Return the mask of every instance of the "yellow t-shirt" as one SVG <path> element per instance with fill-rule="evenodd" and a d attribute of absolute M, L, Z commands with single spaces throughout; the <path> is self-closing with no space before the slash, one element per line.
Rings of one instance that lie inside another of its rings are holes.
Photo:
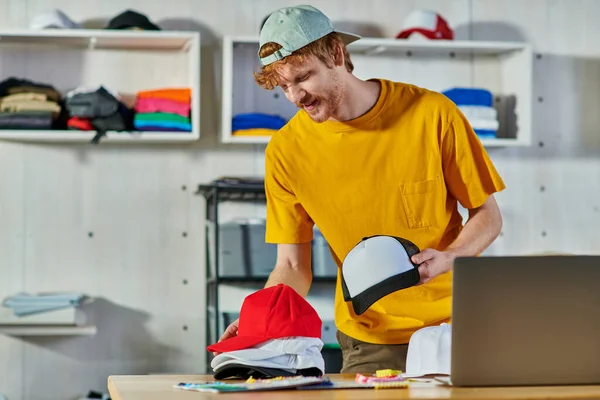
<path fill-rule="evenodd" d="M 457 237 L 464 223 L 457 207 L 457 201 L 467 208 L 480 207 L 490 194 L 504 189 L 504 184 L 476 135 L 458 108 L 445 95 L 412 85 L 381 80 L 381 93 L 374 107 L 365 114 L 351 121 L 314 123 L 302 109 L 278 132 L 274 134 L 266 149 L 266 165 L 265 186 L 267 199 L 266 238 L 267 243 L 301 243 L 312 241 L 313 225 L 317 225 L 330 245 L 334 258 L 340 267 L 345 255 L 364 237 L 374 235 L 391 235 L 408 239 L 421 248 L 444 249 Z M 449 321 L 451 312 L 451 271 L 424 284 L 395 292 L 379 300 L 360 316 L 354 313 L 350 303 L 344 301 L 338 273 L 335 297 L 335 322 L 341 332 L 362 341 L 383 344 L 408 343 L 412 333 L 422 327 Z M 377 266 L 364 265 L 364 273 Z"/>

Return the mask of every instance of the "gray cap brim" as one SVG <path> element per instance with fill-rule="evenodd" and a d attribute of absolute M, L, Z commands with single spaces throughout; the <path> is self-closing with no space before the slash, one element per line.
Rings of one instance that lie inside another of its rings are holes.
<path fill-rule="evenodd" d="M 333 31 L 337 33 L 340 35 L 340 36 L 345 45 L 347 45 L 356 41 L 362 38 L 360 35 L 355 34 L 348 32 L 336 30 Z"/>

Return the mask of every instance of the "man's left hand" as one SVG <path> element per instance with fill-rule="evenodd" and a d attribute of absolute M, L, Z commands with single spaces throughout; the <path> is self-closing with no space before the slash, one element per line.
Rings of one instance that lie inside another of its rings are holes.
<path fill-rule="evenodd" d="M 420 276 L 420 280 L 419 284 L 425 283 L 437 276 L 451 270 L 455 257 L 452 253 L 448 252 L 440 251 L 431 248 L 427 248 L 416 254 L 411 259 L 414 263 L 419 265 L 418 269 Z"/>

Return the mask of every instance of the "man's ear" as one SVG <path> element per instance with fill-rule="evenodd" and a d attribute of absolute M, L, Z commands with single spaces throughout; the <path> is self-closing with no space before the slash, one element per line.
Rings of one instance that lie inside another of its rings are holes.
<path fill-rule="evenodd" d="M 342 46 L 342 44 L 338 43 L 336 43 L 334 47 L 334 65 L 338 67 L 343 66 L 344 66 L 344 54 Z"/>

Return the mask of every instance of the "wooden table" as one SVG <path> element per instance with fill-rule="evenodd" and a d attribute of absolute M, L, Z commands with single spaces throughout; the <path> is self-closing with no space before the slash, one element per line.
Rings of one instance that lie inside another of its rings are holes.
<path fill-rule="evenodd" d="M 212 375 L 145 375 L 143 376 L 110 376 L 108 380 L 108 387 L 112 400 L 170 400 L 211 399 L 218 398 L 226 400 L 253 399 L 279 399 L 283 398 L 314 399 L 336 399 L 340 400 L 351 399 L 465 399 L 503 400 L 516 399 L 522 400 L 539 399 L 600 399 L 600 386 L 511 387 L 499 388 L 455 388 L 438 384 L 413 386 L 405 389 L 384 389 L 380 390 L 366 389 L 326 390 L 295 390 L 248 393 L 232 393 L 216 394 L 186 391 L 173 388 L 178 382 L 192 382 L 213 381 Z M 333 380 L 353 380 L 354 375 L 327 375 Z"/>

